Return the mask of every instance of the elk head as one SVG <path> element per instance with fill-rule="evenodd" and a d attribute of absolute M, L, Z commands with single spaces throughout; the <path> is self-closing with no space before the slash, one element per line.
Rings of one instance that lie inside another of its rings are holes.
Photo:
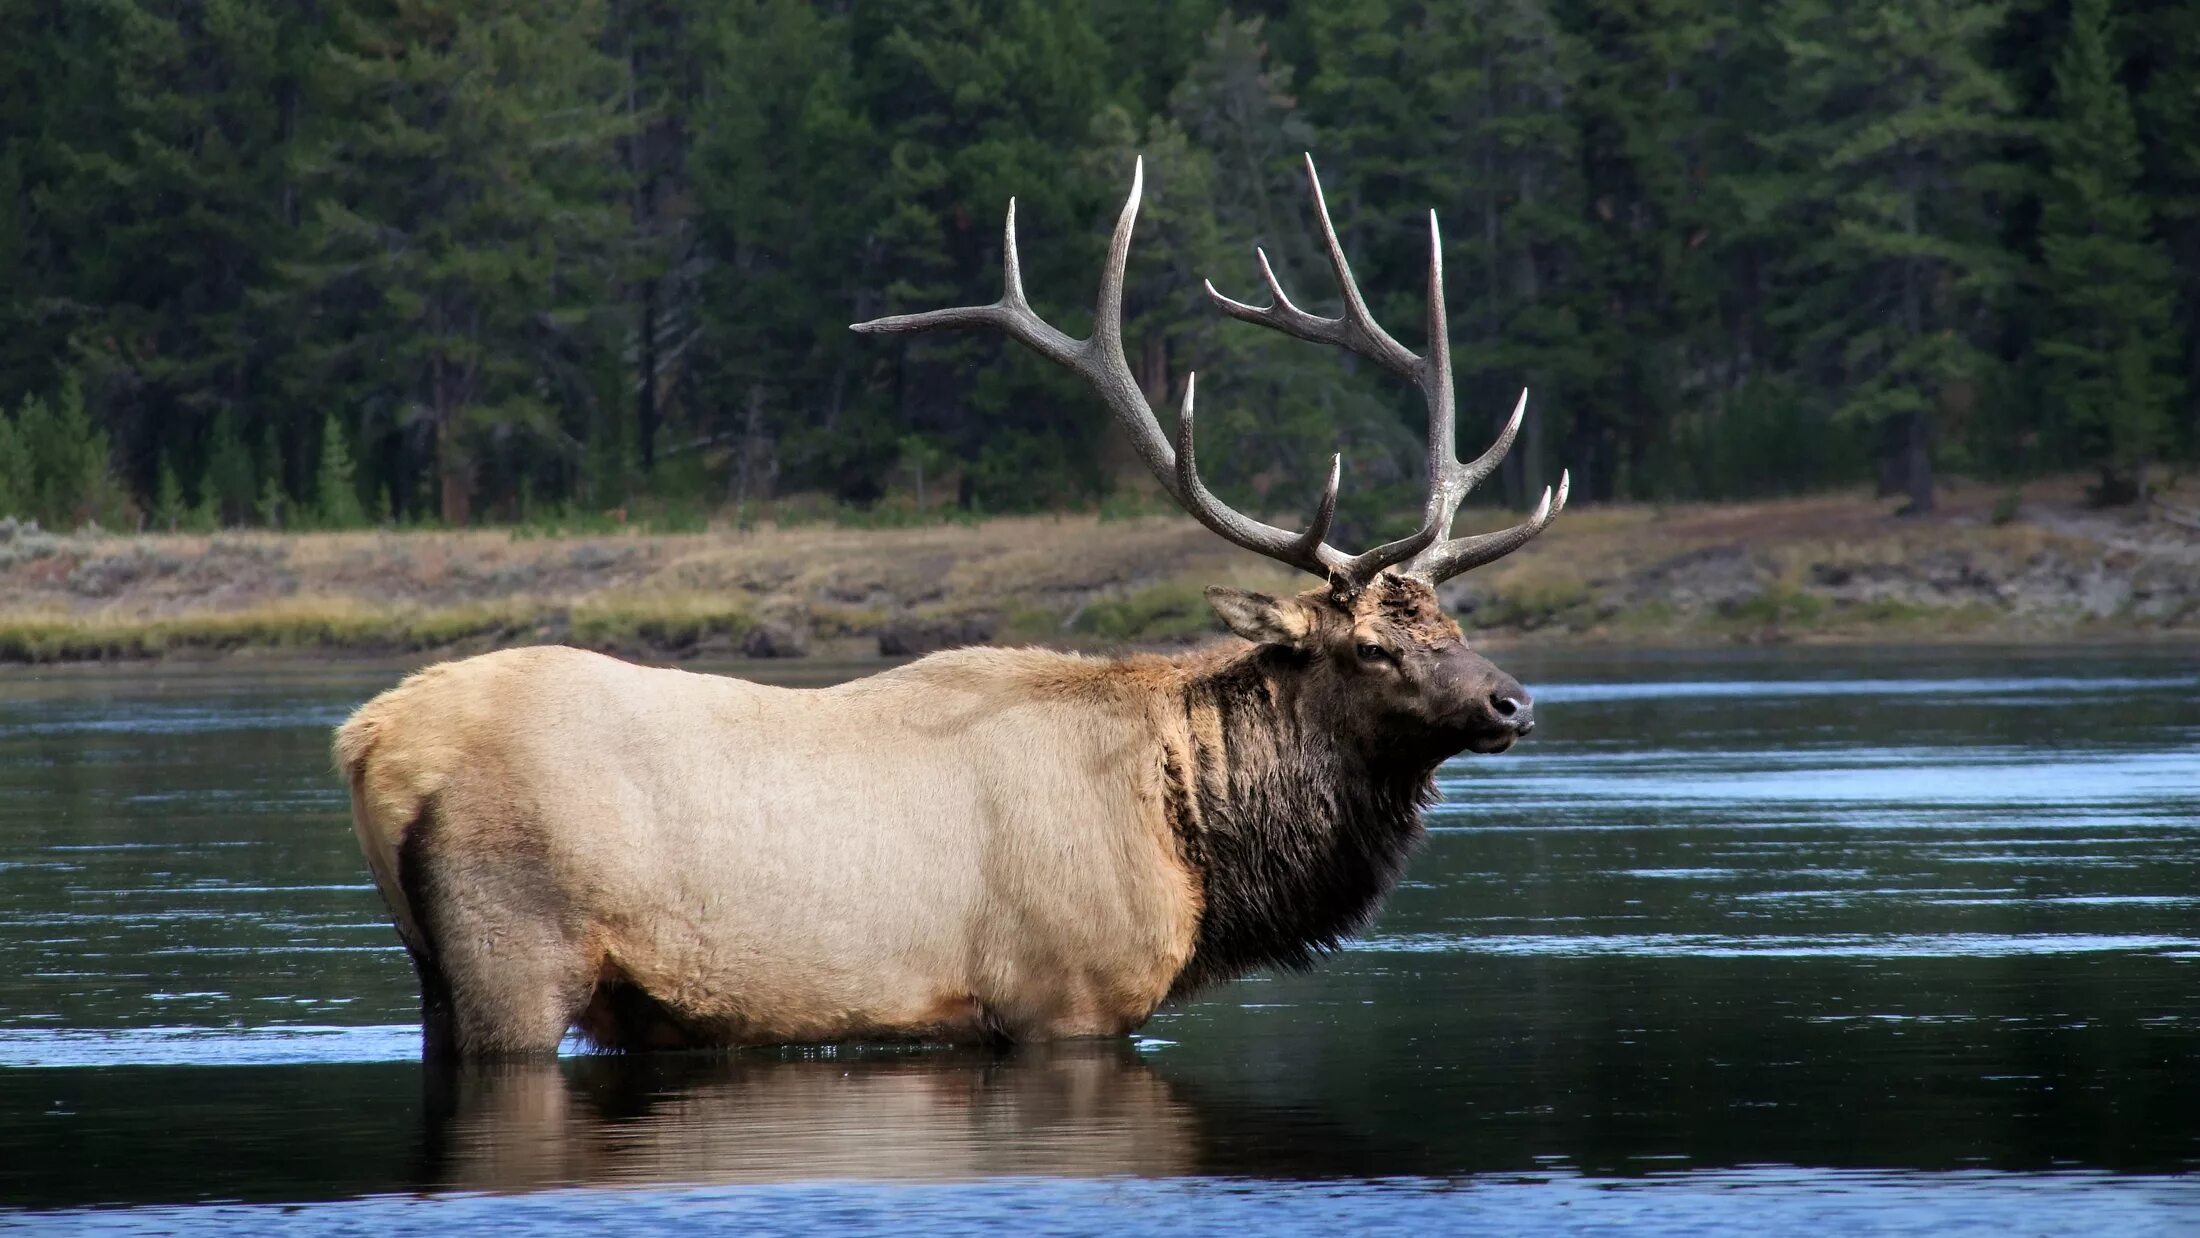
<path fill-rule="evenodd" d="M 1414 533 L 1353 556 L 1327 542 L 1336 507 L 1342 456 L 1336 456 L 1310 526 L 1297 533 L 1248 517 L 1216 499 L 1198 475 L 1194 446 L 1196 375 L 1187 376 L 1172 445 L 1127 363 L 1122 340 L 1122 299 L 1130 242 L 1142 194 L 1142 159 L 1108 247 L 1091 336 L 1076 341 L 1035 315 L 1022 288 L 1012 199 L 1004 239 L 1004 292 L 997 302 L 888 317 L 854 325 L 859 332 L 893 333 L 976 327 L 999 330 L 1080 376 L 1102 397 L 1164 489 L 1197 520 L 1233 544 L 1313 574 L 1323 583 L 1286 600 L 1222 587 L 1208 589 L 1209 601 L 1232 632 L 1302 664 L 1315 695 L 1346 707 L 1331 712 L 1339 728 L 1431 750 L 1438 759 L 1460 750 L 1501 751 L 1533 728 L 1532 698 L 1515 680 L 1469 650 L 1460 629 L 1438 606 L 1435 585 L 1514 551 L 1545 528 L 1567 502 L 1568 476 L 1544 493 L 1531 518 L 1504 530 L 1452 538 L 1454 514 L 1469 491 L 1497 468 L 1525 416 L 1526 391 L 1493 444 L 1470 463 L 1456 459 L 1456 420 L 1444 301 L 1441 241 L 1435 213 L 1430 211 L 1425 358 L 1404 347 L 1374 320 L 1350 270 L 1309 155 L 1305 163 L 1313 203 L 1344 306 L 1335 319 L 1312 314 L 1289 300 L 1263 251 L 1255 250 L 1271 304 L 1258 307 L 1231 299 L 1206 283 L 1209 298 L 1230 317 L 1358 354 L 1420 388 L 1427 405 L 1427 490 L 1422 523 Z"/>
<path fill-rule="evenodd" d="M 1484 753 L 1501 752 L 1534 729 L 1532 698 L 1518 682 L 1470 649 L 1457 624 L 1442 612 L 1432 587 L 1417 578 L 1386 572 L 1349 599 L 1323 588 L 1285 599 L 1216 585 L 1206 591 L 1210 603 L 1231 631 L 1259 646 L 1272 646 L 1291 669 L 1306 712 L 1322 720 L 1324 729 L 1415 765 L 1432 764 L 1465 748 Z"/>

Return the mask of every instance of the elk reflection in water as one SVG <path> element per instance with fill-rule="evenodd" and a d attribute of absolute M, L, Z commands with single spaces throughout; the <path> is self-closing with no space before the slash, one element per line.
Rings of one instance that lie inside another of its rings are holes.
<path fill-rule="evenodd" d="M 438 1188 L 496 1191 L 569 1184 L 778 1182 L 799 1179 L 973 1180 L 1001 1175 L 1092 1176 L 1178 1176 L 1196 1168 L 1195 1116 L 1128 1042 L 1033 1046 L 1012 1054 L 975 1050 L 774 1056 L 652 1055 L 483 1063 L 430 1073 L 426 1178 Z"/>

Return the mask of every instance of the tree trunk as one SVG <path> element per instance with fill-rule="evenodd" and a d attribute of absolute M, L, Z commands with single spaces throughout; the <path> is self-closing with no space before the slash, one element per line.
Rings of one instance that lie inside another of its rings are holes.
<path fill-rule="evenodd" d="M 1921 515 L 1933 511 L 1934 501 L 1930 451 L 1930 420 L 1927 414 L 1919 412 L 1906 416 L 1904 451 L 1904 473 L 1909 502 L 1901 511 L 1907 515 Z"/>
<path fill-rule="evenodd" d="M 659 423 L 659 359 L 657 350 L 659 325 L 659 284 L 653 279 L 645 282 L 642 289 L 638 340 L 639 390 L 637 405 L 638 458 L 643 474 L 653 471 L 656 439 Z"/>
<path fill-rule="evenodd" d="M 733 479 L 733 503 L 736 521 L 746 519 L 748 504 L 752 496 L 767 491 L 770 478 L 775 470 L 759 459 L 765 448 L 763 429 L 764 387 L 762 383 L 752 383 L 749 388 L 742 434 L 739 442 Z"/>
<path fill-rule="evenodd" d="M 458 451 L 454 426 L 455 412 L 439 414 L 437 421 L 437 463 L 440 485 L 440 516 L 445 525 L 452 528 L 464 527 L 469 524 L 471 491 L 469 472 Z"/>
<path fill-rule="evenodd" d="M 1529 496 L 1538 496 L 1546 484 L 1544 463 L 1545 447 L 1545 426 L 1549 417 L 1531 414 L 1525 419 L 1522 431 L 1523 441 L 1518 453 L 1507 453 L 1518 457 L 1520 484 L 1518 490 L 1510 496 L 1516 506 L 1526 506 Z"/>
<path fill-rule="evenodd" d="M 1876 470 L 1876 496 L 1883 499 L 1906 491 L 1904 443 L 1904 429 L 1901 418 L 1889 417 L 1877 425 L 1877 442 L 1874 447 Z"/>
<path fill-rule="evenodd" d="M 1139 383 L 1150 405 L 1157 409 L 1168 404 L 1170 379 L 1168 343 L 1165 335 L 1157 332 L 1146 336 L 1139 344 Z"/>

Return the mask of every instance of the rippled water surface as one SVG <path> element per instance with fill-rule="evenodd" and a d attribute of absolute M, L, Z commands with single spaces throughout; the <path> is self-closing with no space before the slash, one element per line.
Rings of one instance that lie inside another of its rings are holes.
<path fill-rule="evenodd" d="M 392 1232 L 510 1224 L 547 1232 L 706 1223 L 762 1232 L 966 1228 L 1140 1233 L 1223 1229 L 1697 1233 L 1707 1230 L 2200 1233 L 2200 1024 L 2200 650 L 2105 652 L 1859 650 L 1499 659 L 1536 689 L 1542 726 L 1526 746 L 1447 766 L 1428 844 L 1376 925 L 1311 975 L 1256 977 L 1159 1016 L 1136 1042 L 1013 1055 L 869 1049 L 711 1057 L 585 1058 L 437 1080 L 419 1068 L 412 977 L 358 859 L 326 753 L 327 728 L 396 675 L 388 669 L 0 670 L 0 1209 L 0 1225 Z"/>

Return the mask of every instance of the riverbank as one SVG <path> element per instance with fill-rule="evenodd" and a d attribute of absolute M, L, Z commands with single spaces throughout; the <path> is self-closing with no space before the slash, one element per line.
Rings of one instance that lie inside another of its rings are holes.
<path fill-rule="evenodd" d="M 1211 582 L 1277 590 L 1303 587 L 1300 577 L 1225 545 L 1187 518 L 1056 516 L 881 531 L 812 526 L 698 533 L 541 537 L 503 531 L 118 536 L 58 535 L 0 525 L 0 661 L 35 662 L 218 656 L 241 653 L 458 654 L 510 644 L 556 641 L 648 658 L 908 655 L 966 642 L 1018 642 L 1092 648 L 1181 643 L 1215 630 L 1199 591 Z M 1446 585 L 1446 600 L 1474 637 L 1496 644 L 2135 639 L 2200 637 L 2200 533 L 2081 507 L 2075 484 L 2039 483 L 2010 503 L 2007 490 L 1956 486 L 1927 518 L 1892 518 L 1891 503 L 1858 493 L 1721 505 L 1611 505 L 1571 510 L 1521 553 Z M 1505 516 L 1479 510 L 1460 526 L 1497 526 Z"/>

